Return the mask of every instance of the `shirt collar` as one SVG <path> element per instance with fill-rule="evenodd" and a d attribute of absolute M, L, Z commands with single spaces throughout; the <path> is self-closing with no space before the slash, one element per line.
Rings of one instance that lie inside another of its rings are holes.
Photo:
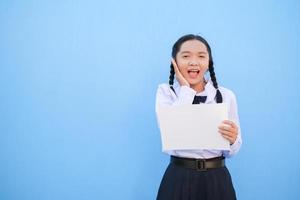
<path fill-rule="evenodd" d="M 203 91 L 196 94 L 196 96 L 207 96 L 207 98 L 206 103 L 210 103 L 215 101 L 216 91 L 216 90 L 213 85 L 212 81 L 209 79 L 208 79 Z M 176 80 L 174 83 L 174 88 L 176 92 L 176 94 L 178 94 L 180 89 L 180 86 L 178 82 Z"/>
<path fill-rule="evenodd" d="M 206 84 L 204 89 L 205 90 L 197 94 L 196 95 L 204 93 L 205 96 L 206 94 L 207 98 L 206 103 L 210 103 L 215 101 L 216 91 L 216 90 L 213 85 L 212 81 L 209 79 Z"/>

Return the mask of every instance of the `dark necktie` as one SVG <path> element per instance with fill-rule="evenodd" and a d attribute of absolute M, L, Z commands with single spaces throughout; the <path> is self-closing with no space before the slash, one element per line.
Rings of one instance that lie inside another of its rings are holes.
<path fill-rule="evenodd" d="M 205 103 L 205 102 L 207 98 L 207 96 L 195 96 L 192 104 L 196 104 Z"/>

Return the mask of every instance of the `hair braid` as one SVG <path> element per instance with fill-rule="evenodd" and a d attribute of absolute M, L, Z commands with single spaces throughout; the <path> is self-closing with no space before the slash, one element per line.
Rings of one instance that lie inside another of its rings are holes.
<path fill-rule="evenodd" d="M 218 87 L 218 82 L 217 84 L 216 76 L 214 71 L 213 62 L 214 61 L 210 60 L 209 65 L 209 70 L 212 83 L 213 81 L 213 86 L 214 86 L 216 90 L 216 94 L 215 98 L 217 103 L 222 103 L 223 101 L 223 99 L 220 91 Z"/>
<path fill-rule="evenodd" d="M 173 87 L 175 73 L 174 68 L 172 63 L 171 62 L 170 68 L 169 83 L 171 89 L 172 89 L 175 94 L 176 94 L 176 93 Z"/>

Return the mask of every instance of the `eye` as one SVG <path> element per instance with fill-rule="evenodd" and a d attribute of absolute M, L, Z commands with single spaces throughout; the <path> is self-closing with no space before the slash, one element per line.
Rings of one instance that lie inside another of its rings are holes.
<path fill-rule="evenodd" d="M 198 56 L 201 58 L 205 58 L 205 56 L 203 55 Z"/>
<path fill-rule="evenodd" d="M 186 55 L 181 56 L 184 58 L 188 58 L 190 56 Z"/>

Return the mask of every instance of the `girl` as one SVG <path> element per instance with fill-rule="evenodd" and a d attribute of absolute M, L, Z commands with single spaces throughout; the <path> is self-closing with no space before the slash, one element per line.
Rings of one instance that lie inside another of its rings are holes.
<path fill-rule="evenodd" d="M 169 84 L 161 84 L 158 88 L 156 98 L 156 111 L 159 104 L 172 105 L 194 104 L 205 103 L 209 104 L 214 103 L 227 103 L 229 120 L 223 121 L 218 128 L 219 133 L 230 142 L 230 151 L 225 151 L 209 149 L 179 150 L 167 151 L 171 158 L 168 166 L 162 179 L 157 196 L 157 200 L 229 200 L 236 199 L 235 190 L 234 190 L 230 174 L 225 164 L 225 158 L 229 158 L 238 152 L 242 143 L 238 116 L 236 99 L 234 93 L 228 89 L 218 86 L 214 70 L 211 48 L 205 39 L 200 36 L 190 34 L 179 38 L 173 46 L 172 51 L 172 58 L 170 68 Z M 204 75 L 209 71 L 210 79 Z M 173 86 L 174 80 L 175 74 L 177 81 Z"/>

